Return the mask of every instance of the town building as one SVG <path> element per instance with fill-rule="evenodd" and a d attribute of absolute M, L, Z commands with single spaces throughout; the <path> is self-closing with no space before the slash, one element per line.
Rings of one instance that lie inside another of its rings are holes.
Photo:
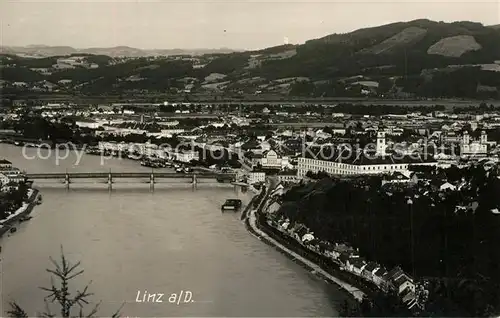
<path fill-rule="evenodd" d="M 265 182 L 266 178 L 266 176 L 265 172 L 250 172 L 248 176 L 247 183 L 249 184 L 253 184 L 261 182 Z"/>
<path fill-rule="evenodd" d="M 460 145 L 461 156 L 470 158 L 473 157 L 483 157 L 487 156 L 488 144 L 487 135 L 485 131 L 481 131 L 481 134 L 479 140 L 471 140 L 470 136 L 466 130 L 463 134 L 462 139 Z"/>
<path fill-rule="evenodd" d="M 280 171 L 277 175 L 277 178 L 279 182 L 295 182 L 299 180 L 299 179 L 297 176 L 297 171 L 295 170 L 282 170 L 284 171 Z"/>
<path fill-rule="evenodd" d="M 175 153 L 169 154 L 174 156 L 174 160 L 185 163 L 188 163 L 194 160 L 198 161 L 199 159 L 199 153 L 196 151 L 180 151 Z"/>
<path fill-rule="evenodd" d="M 8 169 L 12 168 L 12 163 L 9 161 L 4 159 L 0 159 L 0 168 L 3 169 Z"/>
<path fill-rule="evenodd" d="M 12 168 L 12 164 L 4 163 L 4 167 L 0 166 L 0 182 L 3 186 L 4 185 L 11 183 L 19 183 L 24 181 L 25 179 L 24 173 L 17 168 L 13 167 Z M 2 161 L 9 162 L 5 160 L 4 160 Z"/>
<path fill-rule="evenodd" d="M 263 151 L 262 157 L 260 163 L 263 169 L 281 169 L 282 167 L 282 160 L 274 150 Z"/>
<path fill-rule="evenodd" d="M 2 173 L 0 173 L 0 186 L 1 186 L 5 185 L 9 183 L 9 177 Z"/>
<path fill-rule="evenodd" d="M 437 162 L 432 158 L 425 158 L 418 154 L 404 155 L 396 153 L 389 154 L 385 151 L 387 147 L 385 133 L 378 131 L 375 153 L 370 153 L 367 151 L 340 146 L 336 148 L 328 147 L 329 149 L 322 148 L 315 152 L 314 150 L 306 151 L 303 157 L 298 158 L 298 177 L 303 178 L 309 171 L 316 173 L 322 171 L 334 175 L 369 175 L 400 172 L 405 174 L 409 172 L 409 167 L 413 165 L 425 165 L 436 166 Z"/>
<path fill-rule="evenodd" d="M 99 123 L 91 120 L 87 120 L 83 121 L 84 120 L 79 120 L 75 122 L 76 126 L 84 128 L 97 129 L 102 126 L 102 123 Z"/>

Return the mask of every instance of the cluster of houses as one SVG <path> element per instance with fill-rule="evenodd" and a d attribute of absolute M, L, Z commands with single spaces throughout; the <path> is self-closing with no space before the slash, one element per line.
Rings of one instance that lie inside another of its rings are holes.
<path fill-rule="evenodd" d="M 97 148 L 103 152 L 107 152 L 107 151 L 122 155 L 131 154 L 145 158 L 149 158 L 172 159 L 184 163 L 189 163 L 194 160 L 199 160 L 199 154 L 197 151 L 186 149 L 172 149 L 172 147 L 162 147 L 158 145 L 150 143 L 131 143 L 119 142 L 121 143 L 113 142 L 99 142 Z"/>
<path fill-rule="evenodd" d="M 202 159 L 199 152 L 194 150 L 197 147 L 214 150 L 205 143 L 201 143 L 193 141 L 188 145 L 191 145 L 190 149 L 174 149 L 167 146 L 163 147 L 152 143 L 100 142 L 97 147 L 99 151 L 93 148 L 88 148 L 89 153 L 93 152 L 97 154 L 110 152 L 115 154 L 125 156 L 128 154 L 132 154 L 143 159 L 148 158 L 152 158 L 171 159 L 178 162 L 186 164 Z M 281 182 L 297 182 L 297 172 L 292 165 L 278 157 L 277 153 L 272 150 L 268 150 L 263 152 L 263 154 L 258 162 L 260 169 L 256 168 L 257 165 L 253 162 L 251 168 L 245 165 L 244 156 L 241 162 L 243 168 L 238 170 L 239 174 L 246 179 L 247 184 L 263 183 L 266 179 L 266 175 L 270 172 L 266 168 L 271 167 L 274 171 L 277 179 Z"/>
<path fill-rule="evenodd" d="M 13 188 L 17 187 L 20 182 L 24 182 L 25 178 L 24 173 L 17 168 L 12 166 L 11 162 L 5 159 L 0 159 L 0 191 L 4 191 L 3 192 L 11 190 Z"/>
<path fill-rule="evenodd" d="M 343 270 L 365 281 L 369 282 L 384 292 L 395 292 L 401 300 L 410 310 L 420 308 L 425 304 L 428 294 L 423 285 L 417 284 L 410 275 L 406 273 L 399 267 L 388 269 L 378 263 L 364 259 L 354 248 L 344 243 L 332 243 L 316 239 L 313 232 L 302 224 L 291 224 L 290 220 L 286 219 L 282 216 L 278 218 L 276 213 L 280 207 L 277 199 L 285 192 L 285 188 L 280 184 L 273 191 L 270 195 L 270 199 L 266 203 L 262 209 L 265 213 L 268 225 L 274 227 L 285 235 L 294 239 L 300 244 L 306 248 L 314 252 L 330 259 L 335 263 Z"/>
<path fill-rule="evenodd" d="M 237 155 L 251 183 L 262 182 L 268 174 L 276 175 L 280 181 L 292 182 L 307 178 L 307 174 L 320 172 L 340 176 L 353 176 L 383 174 L 389 176 L 386 181 L 403 183 L 415 181 L 410 174 L 413 165 L 445 167 L 470 159 L 487 158 L 497 162 L 499 152 L 495 153 L 495 133 L 488 134 L 500 126 L 500 117 L 486 114 L 472 118 L 468 115 L 450 115 L 446 117 L 438 111 L 433 114 L 383 115 L 377 117 L 366 115 L 356 119 L 352 115 L 332 112 L 333 123 L 325 128 L 291 128 L 281 123 L 271 132 L 268 128 L 251 132 L 247 131 L 259 123 L 256 118 L 246 115 L 225 115 L 196 127 L 183 126 L 180 120 L 155 118 L 153 122 L 135 118 L 134 111 L 126 109 L 132 104 L 112 104 L 108 110 L 66 110 L 42 108 L 42 116 L 50 118 L 63 114 L 67 116 L 77 116 L 76 126 L 94 130 L 95 135 L 106 136 L 147 135 L 150 139 L 175 136 L 207 150 L 226 150 Z M 347 149 L 344 145 L 354 145 L 360 137 L 374 142 L 373 154 L 360 149 Z M 270 112 L 268 107 L 263 112 L 269 117 L 262 124 L 277 123 L 281 112 Z M 195 152 L 181 152 L 178 160 L 187 162 L 197 160 Z M 174 103 L 164 102 L 164 104 L 178 110 L 191 106 L 190 103 Z M 330 155 L 325 155 L 322 150 L 317 153 L 313 151 L 314 147 L 334 149 Z M 124 150 L 125 145 L 106 145 L 112 151 Z M 149 151 L 161 157 L 166 154 L 163 150 L 150 148 Z M 454 145 L 460 150 L 456 156 L 448 152 Z M 143 105 L 159 108 L 160 104 Z M 427 152 L 428 147 L 434 147 L 434 152 Z M 121 115 L 117 119 L 112 115 Z M 155 130 L 148 129 L 155 125 Z M 449 120 L 455 121 L 452 125 Z"/>

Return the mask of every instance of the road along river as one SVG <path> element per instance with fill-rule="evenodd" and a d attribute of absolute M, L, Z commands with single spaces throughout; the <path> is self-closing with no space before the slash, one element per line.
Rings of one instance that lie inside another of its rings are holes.
<path fill-rule="evenodd" d="M 45 292 L 37 287 L 50 285 L 50 275 L 44 270 L 51 267 L 49 256 L 57 258 L 62 244 L 68 258 L 73 262 L 80 261 L 85 273 L 75 281 L 75 287 L 82 288 L 91 279 L 92 301 L 103 300 L 98 316 L 108 316 L 125 302 L 122 312 L 124 316 L 158 317 L 179 316 L 289 316 L 337 316 L 337 309 L 347 296 L 335 286 L 329 285 L 248 233 L 238 214 L 220 212 L 220 206 L 226 198 L 241 198 L 245 203 L 249 201 L 249 194 L 243 194 L 231 187 L 199 186 L 196 190 L 184 185 L 167 184 L 155 187 L 155 192 L 150 192 L 148 184 L 118 184 L 109 192 L 106 185 L 95 181 L 75 184 L 67 191 L 59 181 L 35 183 L 43 197 L 43 204 L 35 208 L 32 220 L 21 225 L 17 232 L 0 240 L 2 313 L 6 315 L 9 301 L 16 300 L 32 315 L 44 308 L 43 299 Z M 0 143 L 0 157 L 11 161 L 18 167 L 32 173 L 52 172 L 107 171 L 126 172 L 151 171 L 132 161 L 115 159 L 106 160 L 102 166 L 99 156 L 84 156 L 77 166 L 72 156 L 56 164 L 54 154 L 46 159 L 25 159 L 19 147 Z M 141 302 L 144 294 L 164 294 L 161 303 Z M 182 290 L 183 296 L 179 304 L 168 302 L 173 293 L 179 295 Z M 193 297 L 184 304 L 188 290 Z"/>

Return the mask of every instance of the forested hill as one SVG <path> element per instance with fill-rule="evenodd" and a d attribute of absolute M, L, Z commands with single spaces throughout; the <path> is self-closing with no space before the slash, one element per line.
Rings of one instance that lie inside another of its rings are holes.
<path fill-rule="evenodd" d="M 138 57 L 157 56 L 161 55 L 165 56 L 174 55 L 197 55 L 223 53 L 231 53 L 238 50 L 227 49 L 229 48 L 211 49 L 205 49 L 201 48 L 197 49 L 141 49 L 125 46 L 121 46 L 102 48 L 93 48 L 79 49 L 68 46 L 57 46 L 35 45 L 31 45 L 29 46 L 17 47 L 9 46 L 0 46 L 0 53 L 17 55 L 30 56 L 40 58 L 56 56 L 62 56 L 74 54 L 82 54 L 105 55 L 112 57 Z"/>
<path fill-rule="evenodd" d="M 3 55 L 1 74 L 4 86 L 17 82 L 35 83 L 45 81 L 50 82 L 51 89 L 68 90 L 84 94 L 155 92 L 223 94 L 271 94 L 316 97 L 355 96 L 500 98 L 500 29 L 472 22 L 460 22 L 448 23 L 425 20 L 415 20 L 362 29 L 344 34 L 334 34 L 308 41 L 301 45 L 283 45 L 258 51 L 192 56 L 126 58 L 98 56 L 87 56 L 88 60 L 97 60 L 98 67 L 90 63 L 69 67 L 60 62 L 60 57 L 28 59 L 12 55 Z"/>
<path fill-rule="evenodd" d="M 275 219 L 287 220 L 291 229 L 296 224 L 302 224 L 309 228 L 319 240 L 346 244 L 359 249 L 359 254 L 369 261 L 375 261 L 388 268 L 400 266 L 408 273 L 414 272 L 414 278 L 420 282 L 425 281 L 430 292 L 429 301 L 419 317 L 497 317 L 500 310 L 500 273 L 499 269 L 500 251 L 498 244 L 500 237 L 500 180 L 496 167 L 492 169 L 479 165 L 466 168 L 436 169 L 432 167 L 414 167 L 419 181 L 414 185 L 382 184 L 381 177 L 360 177 L 346 181 L 327 177 L 318 181 L 295 186 L 283 195 L 281 209 L 274 214 Z M 440 190 L 440 186 L 446 182 L 456 185 L 456 190 Z M 384 314 L 370 317 L 388 316 Z"/>

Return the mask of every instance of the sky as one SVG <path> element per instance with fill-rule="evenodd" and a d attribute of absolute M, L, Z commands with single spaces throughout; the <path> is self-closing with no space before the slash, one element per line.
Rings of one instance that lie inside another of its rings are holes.
<path fill-rule="evenodd" d="M 311 0 L 171 0 L 55 0 L 50 1 L 34 0 L 0 0 L 0 45 L 11 46 L 38 45 L 71 46 L 76 48 L 128 46 L 144 49 L 207 48 L 257 49 L 289 43 L 298 44 L 333 33 L 343 33 L 366 27 L 381 25 L 387 23 L 425 18 L 445 22 L 470 20 L 488 25 L 500 23 L 500 0 L 490 0 L 483 2 L 440 0 L 422 0 L 418 2 L 403 0 L 390 2 L 369 0 L 361 1 Z"/>

